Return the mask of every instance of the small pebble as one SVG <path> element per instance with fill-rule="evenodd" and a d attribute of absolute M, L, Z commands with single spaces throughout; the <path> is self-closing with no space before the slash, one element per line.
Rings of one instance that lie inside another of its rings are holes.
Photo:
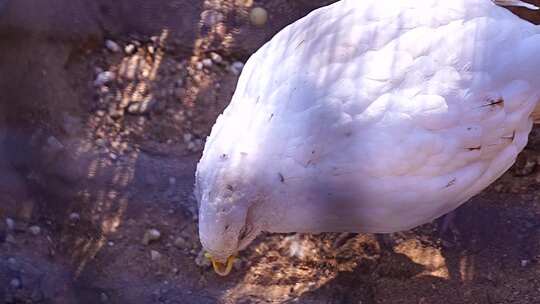
<path fill-rule="evenodd" d="M 95 142 L 96 144 L 97 145 L 101 147 L 105 146 L 105 140 L 101 138 L 97 138 Z"/>
<path fill-rule="evenodd" d="M 238 61 L 231 63 L 230 69 L 232 73 L 238 76 L 240 74 L 244 67 L 244 63 Z"/>
<path fill-rule="evenodd" d="M 50 148 L 54 150 L 60 150 L 64 149 L 64 145 L 55 137 L 53 136 L 49 136 L 47 140 L 47 143 Z"/>
<path fill-rule="evenodd" d="M 143 245 L 147 245 L 154 241 L 156 241 L 160 239 L 161 235 L 160 231 L 156 229 L 150 229 L 145 232 L 145 233 L 142 241 Z"/>
<path fill-rule="evenodd" d="M 212 60 L 212 61 L 219 64 L 219 63 L 223 62 L 223 58 L 218 54 L 214 52 L 212 52 L 211 54 L 210 52 L 210 56 Z"/>
<path fill-rule="evenodd" d="M 119 52 L 120 52 L 121 49 L 119 45 L 115 42 L 111 40 L 106 40 L 105 43 L 106 48 L 112 52 L 116 53 Z"/>
<path fill-rule="evenodd" d="M 16 241 L 13 235 L 9 234 L 8 234 L 5 239 L 5 241 L 9 243 L 14 244 L 16 243 Z"/>
<path fill-rule="evenodd" d="M 44 298 L 44 295 L 42 291 L 37 289 L 34 289 L 32 292 L 31 297 L 32 301 L 37 302 L 35 303 L 42 302 Z"/>
<path fill-rule="evenodd" d="M 530 260 L 524 259 L 522 260 L 521 261 L 521 266 L 524 267 L 528 266 L 530 264 Z"/>
<path fill-rule="evenodd" d="M 198 254 L 196 258 L 195 257 L 195 262 L 199 267 L 206 268 L 211 266 L 211 262 L 206 256 L 205 258 L 204 250 L 201 250 Z"/>
<path fill-rule="evenodd" d="M 196 144 L 193 142 L 189 142 L 187 148 L 188 150 L 193 151 L 195 152 L 197 149 Z"/>
<path fill-rule="evenodd" d="M 135 53 L 136 49 L 136 46 L 133 44 L 129 44 L 124 47 L 124 51 L 127 55 L 131 55 L 131 54 Z"/>
<path fill-rule="evenodd" d="M 41 232 L 41 228 L 39 226 L 35 225 L 34 225 L 30 227 L 29 226 L 29 230 L 31 234 L 36 236 L 40 234 Z"/>
<path fill-rule="evenodd" d="M 155 261 L 161 259 L 161 253 L 159 253 L 159 252 L 155 250 L 151 250 L 150 253 L 152 262 L 153 261 Z"/>
<path fill-rule="evenodd" d="M 5 222 L 8 230 L 14 230 L 15 228 L 15 222 L 14 220 L 10 218 L 6 218 Z"/>
<path fill-rule="evenodd" d="M 203 66 L 208 68 L 212 67 L 213 63 L 211 59 L 207 58 L 205 59 L 203 59 L 202 62 Z"/>
<path fill-rule="evenodd" d="M 172 185 L 176 184 L 176 178 L 174 177 L 169 177 L 169 184 Z"/>
<path fill-rule="evenodd" d="M 109 93 L 110 89 L 107 86 L 103 85 L 99 87 L 99 92 L 103 94 Z M 104 101 L 99 101 L 102 102 Z"/>
<path fill-rule="evenodd" d="M 178 248 L 183 249 L 189 247 L 189 245 L 187 241 L 182 237 L 177 237 L 174 242 L 174 245 Z"/>
<path fill-rule="evenodd" d="M 215 10 L 206 10 L 201 13 L 200 18 L 200 19 L 205 26 L 212 27 L 223 21 L 226 17 L 221 13 Z"/>
<path fill-rule="evenodd" d="M 182 88 L 184 84 L 184 80 L 182 79 L 177 79 L 175 82 L 175 86 L 179 88 Z"/>
<path fill-rule="evenodd" d="M 100 295 L 100 301 L 103 302 L 108 302 L 109 298 L 106 293 L 102 292 Z"/>
<path fill-rule="evenodd" d="M 204 66 L 202 62 L 198 62 L 195 64 L 195 68 L 198 70 L 202 70 Z"/>
<path fill-rule="evenodd" d="M 12 271 L 19 271 L 21 267 L 17 262 L 17 260 L 13 257 L 9 257 L 7 261 L 8 263 L 8 269 L 10 269 Z"/>
<path fill-rule="evenodd" d="M 263 8 L 259 7 L 254 7 L 250 12 L 250 20 L 253 25 L 257 26 L 261 26 L 265 25 L 268 19 L 268 15 L 267 11 Z"/>
<path fill-rule="evenodd" d="M 112 247 L 116 244 L 112 241 L 110 241 L 107 243 L 109 247 Z"/>
<path fill-rule="evenodd" d="M 101 86 L 109 83 L 114 80 L 114 79 L 116 76 L 114 72 L 109 71 L 105 71 L 98 74 L 94 82 L 94 85 L 97 86 Z"/>
<path fill-rule="evenodd" d="M 10 282 L 10 286 L 15 289 L 17 289 L 21 287 L 21 281 L 19 279 L 15 278 L 13 278 Z"/>
<path fill-rule="evenodd" d="M 71 213 L 69 216 L 69 220 L 75 222 L 80 220 L 80 214 L 79 214 L 75 212 Z"/>
<path fill-rule="evenodd" d="M 183 136 L 183 139 L 185 143 L 187 143 L 191 142 L 191 140 L 193 137 L 193 135 L 189 133 L 185 133 Z"/>

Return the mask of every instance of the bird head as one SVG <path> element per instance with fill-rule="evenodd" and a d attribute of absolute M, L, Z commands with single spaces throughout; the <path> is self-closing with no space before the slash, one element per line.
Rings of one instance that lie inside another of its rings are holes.
<path fill-rule="evenodd" d="M 246 247 L 251 243 L 260 232 L 255 215 L 258 207 L 257 201 L 251 193 L 251 187 L 236 183 L 230 183 L 224 182 L 228 179 L 221 176 L 210 183 L 198 182 L 196 186 L 198 190 L 199 214 L 199 234 L 202 246 L 206 251 L 206 256 L 211 259 L 215 271 L 220 275 L 226 275 L 230 272 L 234 259 L 238 252 Z"/>

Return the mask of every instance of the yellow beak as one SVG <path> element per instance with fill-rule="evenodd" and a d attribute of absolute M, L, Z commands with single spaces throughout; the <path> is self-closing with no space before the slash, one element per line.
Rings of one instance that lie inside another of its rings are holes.
<path fill-rule="evenodd" d="M 218 261 L 215 260 L 209 253 L 205 253 L 205 256 L 211 260 L 213 268 L 216 273 L 221 276 L 227 276 L 231 271 L 236 257 L 234 256 L 229 256 L 227 259 L 226 263 L 222 263 Z"/>

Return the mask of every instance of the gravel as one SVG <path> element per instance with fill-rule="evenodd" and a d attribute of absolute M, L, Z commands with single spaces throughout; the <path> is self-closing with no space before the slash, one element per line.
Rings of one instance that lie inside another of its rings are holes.
<path fill-rule="evenodd" d="M 15 228 L 15 222 L 14 220 L 10 218 L 6 218 L 5 222 L 6 224 L 7 229 L 10 230 L 14 230 Z"/>
<path fill-rule="evenodd" d="M 142 240 L 142 244 L 144 245 L 148 245 L 152 242 L 154 242 L 160 239 L 161 238 L 161 234 L 159 230 L 155 229 L 148 229 L 145 233 Z"/>
<path fill-rule="evenodd" d="M 151 250 L 150 253 L 151 259 L 152 261 L 156 261 L 161 259 L 162 255 L 161 253 L 155 250 Z"/>
<path fill-rule="evenodd" d="M 114 41 L 110 40 L 106 40 L 105 43 L 106 48 L 112 52 L 115 53 L 117 53 L 121 51 L 121 47 Z"/>
<path fill-rule="evenodd" d="M 116 75 L 114 72 L 110 71 L 103 71 L 98 74 L 94 82 L 94 85 L 98 87 L 101 86 L 108 84 L 113 81 L 116 77 Z"/>
<path fill-rule="evenodd" d="M 69 220 L 73 222 L 76 222 L 80 220 L 80 214 L 75 212 L 74 212 L 69 215 Z"/>
<path fill-rule="evenodd" d="M 236 61 L 231 64 L 230 69 L 232 73 L 238 76 L 242 71 L 244 67 L 244 63 L 237 61 Z"/>
<path fill-rule="evenodd" d="M 35 225 L 31 226 L 30 225 L 29 229 L 28 229 L 31 234 L 36 236 L 40 234 L 41 232 L 41 228 L 39 226 Z"/>

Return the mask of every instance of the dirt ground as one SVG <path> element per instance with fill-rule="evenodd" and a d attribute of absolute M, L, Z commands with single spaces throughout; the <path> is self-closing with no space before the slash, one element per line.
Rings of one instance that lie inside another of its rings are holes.
<path fill-rule="evenodd" d="M 15 25 L 31 2 L 23 0 L 16 5 L 8 1 L 8 14 L 0 12 L 0 101 L 0 137 L 3 142 L 0 159 L 0 301 L 7 303 L 409 303 L 435 304 L 464 303 L 540 303 L 540 129 L 534 129 L 528 146 L 514 167 L 494 184 L 457 210 L 454 229 L 447 235 L 440 235 L 437 222 L 393 235 L 394 244 L 389 249 L 373 235 L 359 235 L 348 240 L 337 234 L 309 235 L 263 235 L 243 253 L 232 274 L 224 278 L 215 275 L 203 256 L 197 233 L 197 205 L 192 195 L 195 165 L 212 124 L 231 98 L 243 61 L 276 31 L 313 9 L 331 1 L 200 1 L 188 7 L 185 1 L 167 1 L 169 6 L 161 9 L 163 22 L 152 23 L 149 27 L 115 23 L 103 16 L 96 35 L 85 33 L 80 36 L 40 33 L 31 24 Z M 263 6 L 269 13 L 268 23 L 260 28 L 250 24 L 249 13 L 253 6 Z M 62 29 L 63 23 L 44 11 L 32 16 L 50 29 Z M 126 10 L 121 1 L 100 11 L 115 18 Z M 532 20 L 540 20 L 539 15 L 519 10 Z M 147 16 L 152 14 L 142 10 L 129 16 Z"/>

